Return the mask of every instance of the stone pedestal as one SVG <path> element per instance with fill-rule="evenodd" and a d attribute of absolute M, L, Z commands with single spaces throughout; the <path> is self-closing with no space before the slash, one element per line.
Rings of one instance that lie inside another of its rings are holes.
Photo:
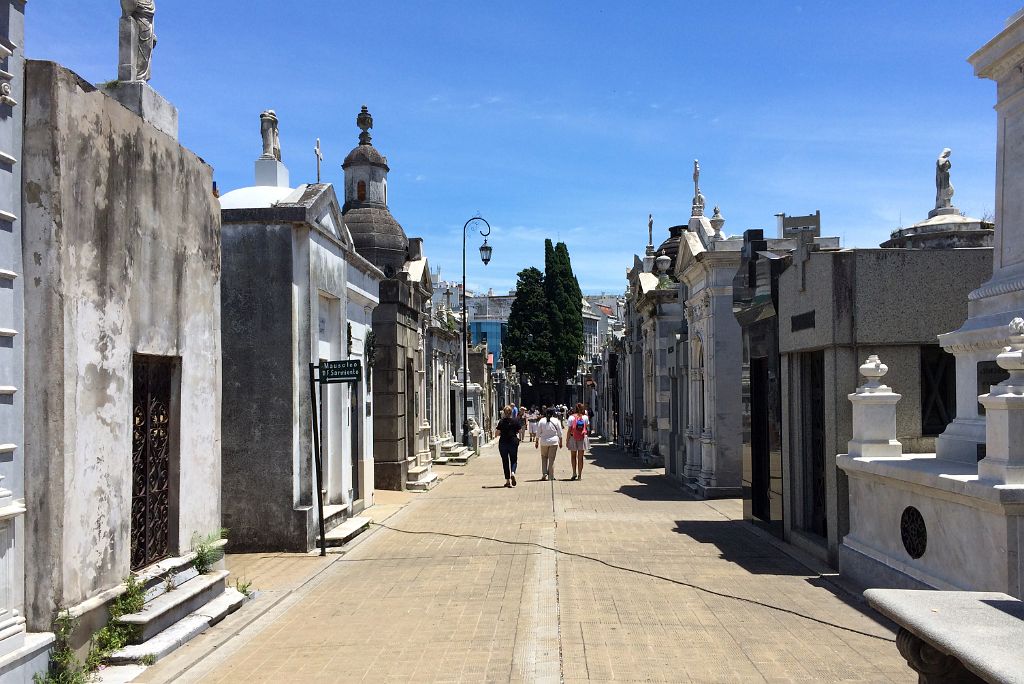
<path fill-rule="evenodd" d="M 286 166 L 275 158 L 260 157 L 255 163 L 255 184 L 259 186 L 290 187 L 290 181 L 289 172 Z"/>
<path fill-rule="evenodd" d="M 860 368 L 860 374 L 866 378 L 866 382 L 853 393 L 848 396 L 852 406 L 852 424 L 853 438 L 848 444 L 848 452 L 851 457 L 899 457 L 902 453 L 902 444 L 895 439 L 896 431 L 896 406 L 902 395 L 892 392 L 891 388 L 881 383 L 881 379 L 888 371 L 888 367 L 882 363 L 877 355 L 871 355 Z"/>
<path fill-rule="evenodd" d="M 987 450 L 986 457 L 978 463 L 980 481 L 1006 485 L 1024 485 L 1024 319 L 1015 318 L 1009 327 L 1013 333 L 1010 344 L 997 358 L 998 365 L 1010 373 L 1010 377 L 1005 381 L 992 387 L 990 393 L 979 397 L 979 401 L 986 407 L 986 438 Z"/>
<path fill-rule="evenodd" d="M 116 81 L 100 87 L 104 92 L 128 109 L 134 112 L 151 125 L 175 139 L 178 140 L 178 112 L 176 108 L 145 82 L 122 82 Z"/>

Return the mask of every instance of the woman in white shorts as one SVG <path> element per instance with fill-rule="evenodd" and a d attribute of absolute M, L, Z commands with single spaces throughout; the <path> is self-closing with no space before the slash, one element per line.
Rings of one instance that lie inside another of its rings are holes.
<path fill-rule="evenodd" d="M 538 421 L 537 426 L 537 437 L 536 448 L 540 449 L 542 462 L 542 480 L 554 479 L 554 463 L 557 450 L 563 446 L 563 432 L 561 422 L 556 418 L 554 409 L 548 409 L 545 418 Z"/>

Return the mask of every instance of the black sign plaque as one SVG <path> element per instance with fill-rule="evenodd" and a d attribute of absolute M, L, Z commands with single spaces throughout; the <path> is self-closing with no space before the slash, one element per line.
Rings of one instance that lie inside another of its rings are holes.
<path fill-rule="evenodd" d="M 327 361 L 321 362 L 319 368 L 320 372 L 319 377 L 320 382 L 324 384 L 347 383 L 360 382 L 362 374 L 361 362 L 358 360 L 342 360 L 340 361 Z"/>

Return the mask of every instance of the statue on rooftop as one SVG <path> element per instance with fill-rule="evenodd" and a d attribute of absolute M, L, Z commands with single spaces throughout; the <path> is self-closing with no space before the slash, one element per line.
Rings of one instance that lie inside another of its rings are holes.
<path fill-rule="evenodd" d="M 151 77 L 152 54 L 157 42 L 154 28 L 155 0 L 121 0 L 122 12 L 119 33 L 119 61 L 118 80 L 122 82 L 148 82 Z"/>
<path fill-rule="evenodd" d="M 691 215 L 695 217 L 703 216 L 703 212 L 705 204 L 705 199 L 699 188 L 700 167 L 698 160 L 694 160 L 694 170 L 693 174 L 694 190 L 694 195 Z"/>
<path fill-rule="evenodd" d="M 263 152 L 260 158 L 267 159 L 275 159 L 280 162 L 281 160 L 281 154 L 279 134 L 279 122 L 274 110 L 266 110 L 260 114 L 261 124 L 261 132 L 263 144 Z"/>
<path fill-rule="evenodd" d="M 945 147 L 936 162 L 936 209 L 952 207 L 952 198 L 954 194 L 954 188 L 950 181 L 950 172 L 951 164 L 950 160 L 951 150 Z"/>

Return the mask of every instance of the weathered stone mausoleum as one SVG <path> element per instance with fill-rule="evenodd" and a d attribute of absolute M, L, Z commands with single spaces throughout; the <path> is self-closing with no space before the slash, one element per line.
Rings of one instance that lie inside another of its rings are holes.
<path fill-rule="evenodd" d="M 123 579 L 136 572 L 163 607 L 156 622 L 152 612 L 123 618 L 139 625 L 142 640 L 225 591 L 225 575 L 218 567 L 198 576 L 192 568 L 192 549 L 199 538 L 221 538 L 221 455 L 220 214 L 213 192 L 212 169 L 175 139 L 67 69 L 51 62 L 29 61 L 26 72 L 23 227 L 25 262 L 25 474 L 26 615 L 30 630 L 48 630 L 59 609 L 82 618 L 78 644 L 107 619 L 106 604 L 124 590 Z M 149 96 L 160 98 L 146 83 L 137 83 Z M 168 581 L 180 590 L 165 593 Z"/>
<path fill-rule="evenodd" d="M 343 216 L 357 251 L 384 273 L 385 279 L 380 284 L 380 302 L 373 312 L 375 351 L 373 372 L 375 481 L 378 488 L 394 490 L 429 487 L 438 477 L 431 470 L 432 457 L 429 442 L 431 427 L 427 417 L 426 350 L 429 305 L 433 289 L 421 238 L 409 238 L 388 209 L 387 160 L 371 143 L 372 118 L 364 105 L 356 120 L 361 132 L 358 145 L 344 159 L 345 193 Z"/>
<path fill-rule="evenodd" d="M 356 252 L 342 218 L 342 211 L 332 185 L 316 183 L 290 187 L 288 171 L 280 159 L 278 121 L 274 111 L 261 114 L 264 150 L 255 163 L 255 185 L 231 191 L 221 198 L 223 229 L 223 263 L 222 296 L 224 367 L 223 445 L 223 487 L 224 525 L 231 530 L 229 549 L 307 551 L 315 546 L 319 530 L 313 450 L 309 365 L 323 361 L 356 360 L 363 366 L 364 378 L 360 383 L 322 385 L 320 415 L 326 532 L 371 504 L 374 486 L 372 401 L 367 375 L 370 322 L 383 273 Z"/>

